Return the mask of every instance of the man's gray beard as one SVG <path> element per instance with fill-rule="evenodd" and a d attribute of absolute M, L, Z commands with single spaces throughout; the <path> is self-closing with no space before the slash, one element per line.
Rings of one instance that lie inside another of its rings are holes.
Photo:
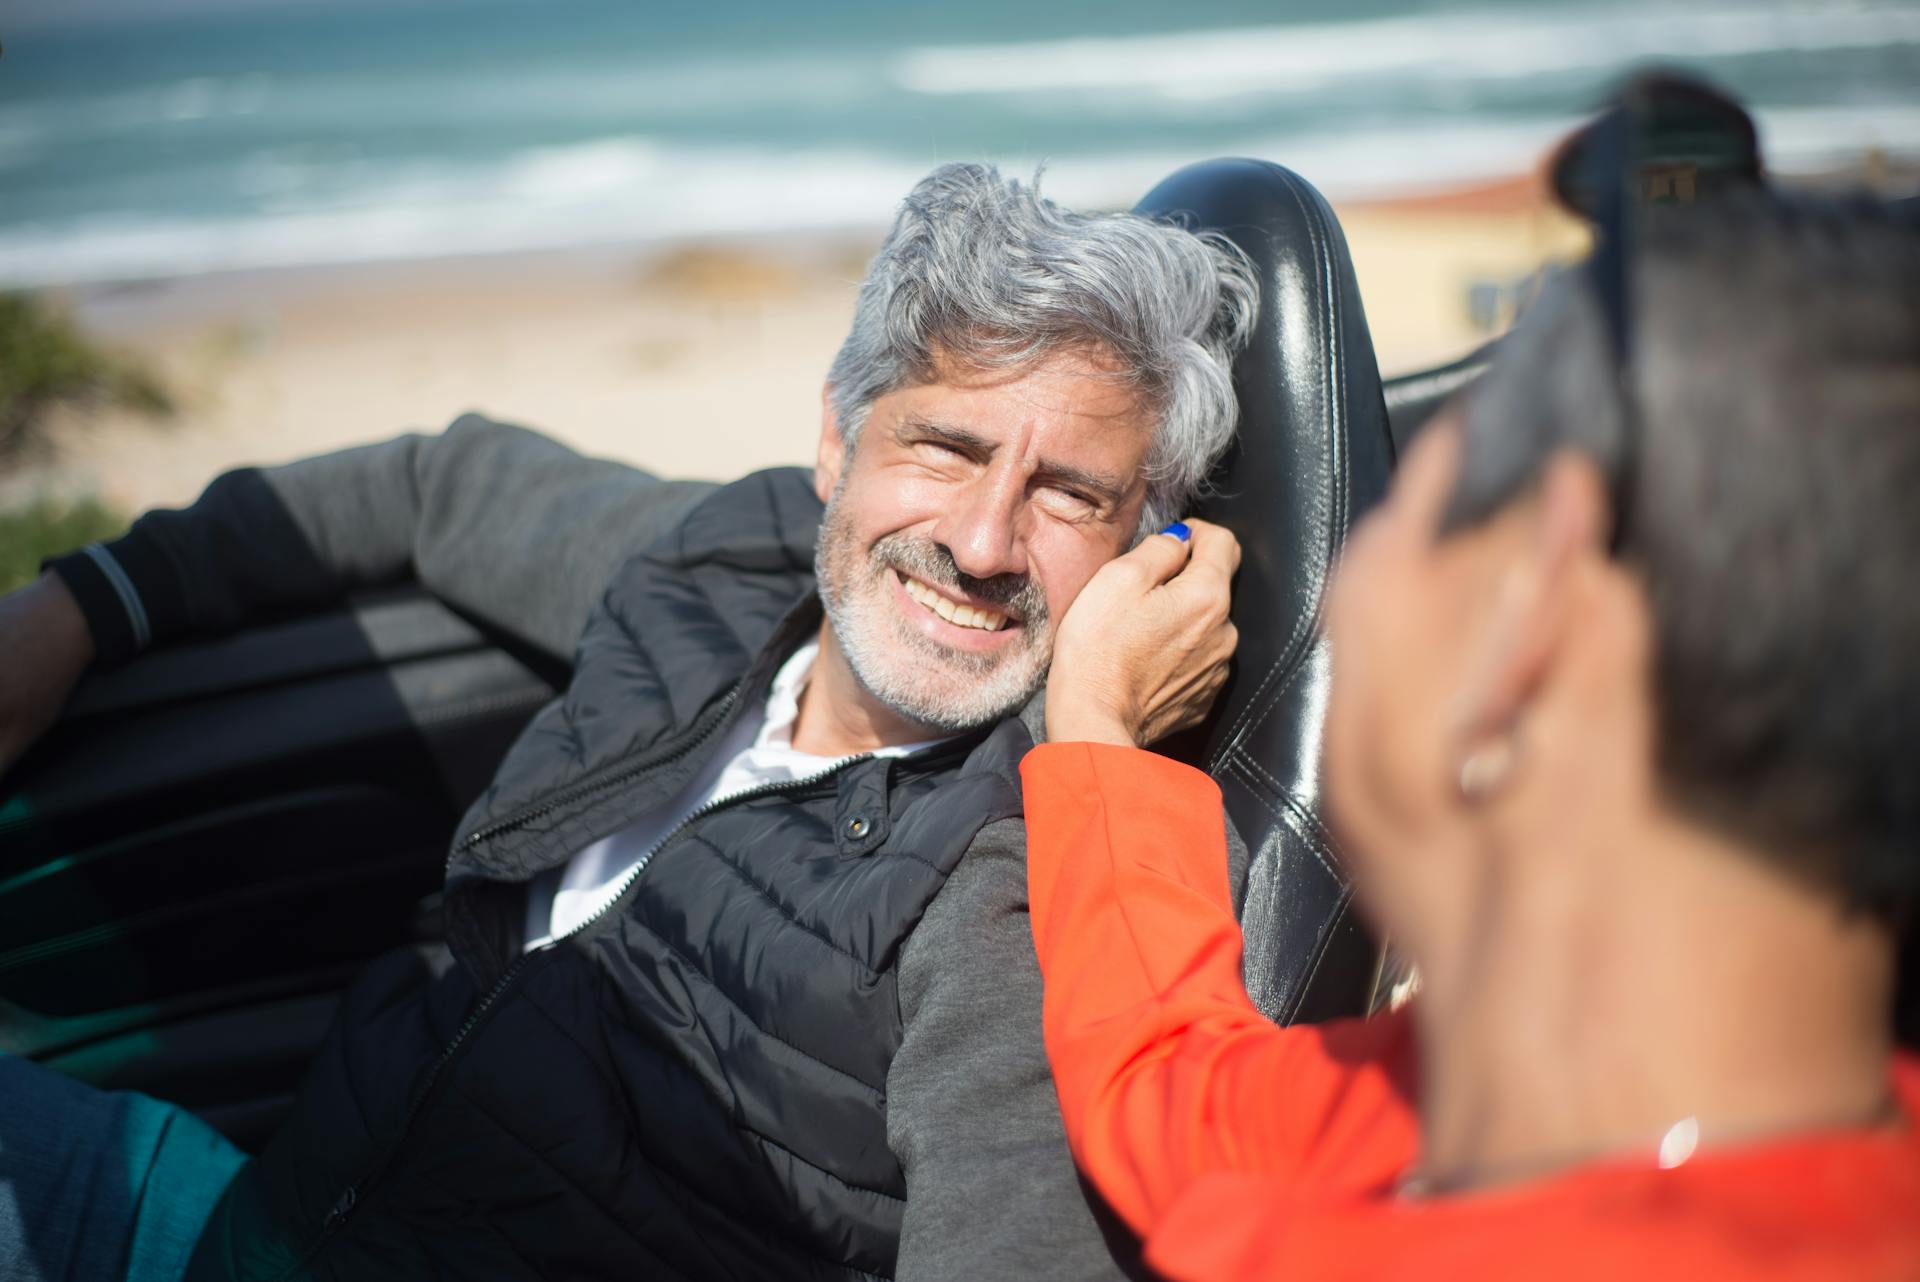
<path fill-rule="evenodd" d="M 1021 708 L 1043 684 L 1050 655 L 1051 629 L 1043 593 L 1029 577 L 1008 575 L 982 581 L 960 573 L 946 549 L 929 539 L 898 533 L 882 537 L 865 555 L 856 547 L 836 489 L 828 501 L 816 548 L 815 570 L 829 625 L 857 681 L 866 692 L 897 715 L 946 735 L 993 723 Z M 1006 606 L 1023 621 L 1021 644 L 1012 650 L 989 654 L 948 648 L 907 625 L 891 602 L 890 578 L 896 569 L 931 585 L 962 591 L 978 600 Z"/>

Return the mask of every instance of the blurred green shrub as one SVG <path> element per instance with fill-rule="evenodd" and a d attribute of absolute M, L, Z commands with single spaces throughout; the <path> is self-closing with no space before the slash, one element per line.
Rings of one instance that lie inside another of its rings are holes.
<path fill-rule="evenodd" d="M 0 292 L 0 469 L 48 452 L 51 411 L 62 408 L 84 412 L 118 407 L 154 417 L 169 417 L 176 411 L 174 401 L 160 381 L 138 362 L 102 347 L 81 333 L 64 313 L 39 295 Z"/>
<path fill-rule="evenodd" d="M 69 500 L 41 497 L 20 508 L 0 512 L 0 594 L 36 578 L 41 560 L 97 540 L 111 538 L 125 531 L 130 519 L 92 497 Z"/>

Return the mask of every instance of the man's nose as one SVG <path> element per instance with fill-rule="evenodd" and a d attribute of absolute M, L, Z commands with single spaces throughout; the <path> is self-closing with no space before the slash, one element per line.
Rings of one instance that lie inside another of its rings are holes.
<path fill-rule="evenodd" d="M 1005 574 L 1027 574 L 1024 532 L 1025 479 L 1013 468 L 987 468 L 956 496 L 933 529 L 933 538 L 949 550 L 959 570 L 970 577 L 984 579 Z"/>

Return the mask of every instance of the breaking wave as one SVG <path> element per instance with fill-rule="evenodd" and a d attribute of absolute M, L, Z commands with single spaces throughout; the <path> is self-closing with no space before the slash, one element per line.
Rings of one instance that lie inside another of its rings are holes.
<path fill-rule="evenodd" d="M 494 162 L 463 165 L 413 163 L 371 170 L 363 164 L 314 162 L 298 176 L 273 179 L 287 189 L 256 211 L 230 216 L 100 216 L 47 225 L 0 226 L 0 284 L 16 286 L 121 279 L 225 269 L 339 263 L 634 242 L 677 237 L 797 229 L 878 228 L 932 161 L 847 149 L 684 148 L 645 137 L 612 137 L 577 144 L 527 149 Z M 1522 171 L 1577 119 L 1568 115 L 1469 125 L 1436 122 L 1247 136 L 1217 150 L 1275 160 L 1296 169 L 1336 198 L 1413 189 Z M 1763 138 L 1778 163 L 1805 165 L 1920 138 L 1920 103 L 1762 112 Z M 991 157 L 1011 172 L 1030 172 L 1043 164 L 1048 194 L 1079 207 L 1124 207 L 1164 175 L 1202 155 L 1159 148 L 1073 155 Z M 262 184 L 282 160 L 256 159 L 253 171 Z"/>

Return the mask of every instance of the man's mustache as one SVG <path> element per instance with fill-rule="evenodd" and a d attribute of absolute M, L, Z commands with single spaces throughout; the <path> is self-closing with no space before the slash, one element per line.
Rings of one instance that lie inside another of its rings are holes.
<path fill-rule="evenodd" d="M 880 539 L 872 546 L 871 555 L 876 564 L 899 571 L 932 586 L 951 589 L 995 606 L 1032 629 L 1045 625 L 1048 615 L 1043 592 L 1030 576 L 1011 573 L 981 579 L 961 572 L 949 550 L 932 539 L 897 531 Z"/>

